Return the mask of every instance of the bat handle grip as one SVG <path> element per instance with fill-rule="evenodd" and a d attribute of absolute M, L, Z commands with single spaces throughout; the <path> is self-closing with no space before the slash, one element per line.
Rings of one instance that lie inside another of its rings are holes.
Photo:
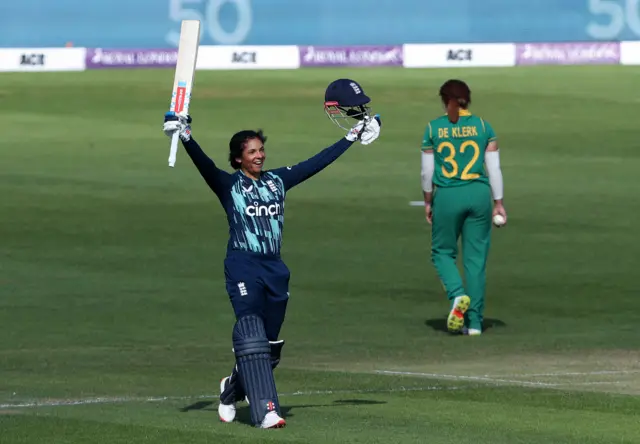
<path fill-rule="evenodd" d="M 168 163 L 169 167 L 174 167 L 175 165 L 177 155 L 179 136 L 178 131 L 175 131 L 172 136 L 171 141 L 169 158 L 168 159 Z"/>

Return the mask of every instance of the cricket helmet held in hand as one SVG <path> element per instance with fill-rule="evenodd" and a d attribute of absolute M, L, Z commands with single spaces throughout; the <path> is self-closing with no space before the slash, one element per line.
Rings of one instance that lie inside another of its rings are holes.
<path fill-rule="evenodd" d="M 328 117 L 337 125 L 341 128 L 346 130 L 350 129 L 353 125 L 348 119 L 362 120 L 371 113 L 368 105 L 371 100 L 364 92 L 363 88 L 355 81 L 350 79 L 339 79 L 332 82 L 327 88 L 325 94 L 324 110 Z"/>

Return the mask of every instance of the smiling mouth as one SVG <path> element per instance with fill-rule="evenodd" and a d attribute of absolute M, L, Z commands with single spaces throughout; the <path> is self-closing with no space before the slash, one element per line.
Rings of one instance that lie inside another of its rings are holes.
<path fill-rule="evenodd" d="M 262 167 L 264 162 L 263 160 L 256 160 L 258 161 L 254 161 L 253 164 L 259 167 Z"/>

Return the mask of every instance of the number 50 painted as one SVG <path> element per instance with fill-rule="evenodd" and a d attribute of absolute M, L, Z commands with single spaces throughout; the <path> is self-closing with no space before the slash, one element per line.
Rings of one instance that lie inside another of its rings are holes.
<path fill-rule="evenodd" d="M 203 25 L 200 30 L 202 42 L 202 35 L 205 30 L 213 41 L 217 44 L 235 45 L 243 43 L 251 30 L 252 24 L 252 13 L 251 0 L 169 0 L 169 19 L 178 24 L 183 20 L 199 20 Z M 236 8 L 237 19 L 233 31 L 229 32 L 222 25 L 220 15 L 221 8 L 227 4 Z M 166 37 L 166 41 L 177 47 L 179 39 L 179 31 L 170 31 Z M 200 10 L 204 8 L 204 14 Z M 203 3 L 205 8 L 200 7 Z"/>
<path fill-rule="evenodd" d="M 625 25 L 636 35 L 640 37 L 640 13 L 639 8 L 640 4 L 640 0 L 588 0 L 589 12 L 596 16 L 603 16 L 608 17 L 608 23 L 601 24 L 592 22 L 587 26 L 587 33 L 593 38 L 601 40 L 614 39 L 624 31 Z"/>

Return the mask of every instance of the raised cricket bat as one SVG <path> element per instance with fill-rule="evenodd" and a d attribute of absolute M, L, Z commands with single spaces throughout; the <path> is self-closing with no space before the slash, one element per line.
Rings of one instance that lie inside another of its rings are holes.
<path fill-rule="evenodd" d="M 170 106 L 170 110 L 177 114 L 181 112 L 188 112 L 194 80 L 199 43 L 200 33 L 200 20 L 183 20 L 181 24 L 181 29 L 178 50 L 178 54 L 171 100 Z M 169 167 L 174 167 L 176 160 L 179 138 L 177 130 L 171 138 L 170 152 L 168 160 Z"/>

